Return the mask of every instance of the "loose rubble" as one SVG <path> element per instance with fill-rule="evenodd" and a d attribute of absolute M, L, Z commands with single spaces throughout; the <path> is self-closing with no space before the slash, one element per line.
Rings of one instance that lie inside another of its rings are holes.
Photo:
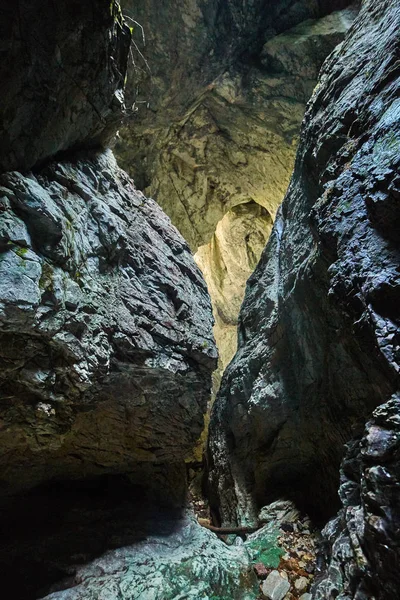
<path fill-rule="evenodd" d="M 317 547 L 320 537 L 319 532 L 306 515 L 301 515 L 294 505 L 290 501 L 281 500 L 262 508 L 259 514 L 259 520 L 260 528 L 253 533 L 236 535 L 219 533 L 219 537 L 229 545 L 243 545 L 249 554 L 254 572 L 259 580 L 260 588 L 259 600 L 311 600 L 311 596 L 308 592 L 314 580 Z M 200 524 L 206 527 L 211 527 L 208 503 L 201 497 L 201 491 L 195 484 L 197 477 L 195 471 L 189 470 L 189 477 L 191 481 L 189 498 Z M 220 528 L 225 532 L 230 528 Z"/>

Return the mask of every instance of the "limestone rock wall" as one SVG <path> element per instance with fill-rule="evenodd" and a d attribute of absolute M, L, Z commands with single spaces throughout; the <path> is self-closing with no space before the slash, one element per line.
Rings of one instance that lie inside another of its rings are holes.
<path fill-rule="evenodd" d="M 324 59 L 343 38 L 356 13 L 355 8 L 334 12 L 351 4 L 343 0 L 327 3 L 286 0 L 267 3 L 215 0 L 205 4 L 196 0 L 166 3 L 153 0 L 137 3 L 126 0 L 123 5 L 124 12 L 143 25 L 146 42 L 143 46 L 141 29 L 133 23 L 134 39 L 147 62 L 147 66 L 136 50 L 133 55 L 136 67 L 132 85 L 128 82 L 129 106 L 134 102 L 135 113 L 129 126 L 121 130 L 121 141 L 117 146 L 117 156 L 140 188 L 157 200 L 194 250 L 210 241 L 218 223 L 230 209 L 241 203 L 255 202 L 263 206 L 273 218 L 287 188 L 294 161 L 300 123 Z"/>
<path fill-rule="evenodd" d="M 237 345 L 237 328 L 239 311 L 244 297 L 246 283 L 255 268 L 267 241 L 272 227 L 272 221 L 268 212 L 261 206 L 254 202 L 236 205 L 232 210 L 227 212 L 217 225 L 216 230 L 209 243 L 200 247 L 194 257 L 203 274 L 212 300 L 215 323 L 213 329 L 219 353 L 219 369 L 214 375 L 215 382 L 214 389 L 218 389 L 220 379 L 224 370 L 234 356 Z"/>
<path fill-rule="evenodd" d="M 38 173 L 25 175 L 14 172 L 1 175 L 1 236 L 0 287 L 1 359 L 0 380 L 2 398 L 0 443 L 2 448 L 1 475 L 3 485 L 33 484 L 53 476 L 79 476 L 83 473 L 127 470 L 142 461 L 171 463 L 183 460 L 200 434 L 210 386 L 210 376 L 216 356 L 211 329 L 212 322 L 210 302 L 204 282 L 186 244 L 155 202 L 138 193 L 126 174 L 118 168 L 110 151 L 92 158 L 84 156 L 76 162 L 53 163 Z"/>
<path fill-rule="evenodd" d="M 225 524 L 255 520 L 258 507 L 277 497 L 288 496 L 321 518 L 332 515 L 338 507 L 339 466 L 344 452 L 344 444 L 362 431 L 374 408 L 385 403 L 399 387 L 399 265 L 398 232 L 399 112 L 398 30 L 400 15 L 398 3 L 365 1 L 347 37 L 325 63 L 303 123 L 294 174 L 265 251 L 248 284 L 239 319 L 239 350 L 226 372 L 211 416 L 209 449 L 210 487 L 214 509 Z M 375 550 L 383 562 L 384 550 L 380 546 Z"/>

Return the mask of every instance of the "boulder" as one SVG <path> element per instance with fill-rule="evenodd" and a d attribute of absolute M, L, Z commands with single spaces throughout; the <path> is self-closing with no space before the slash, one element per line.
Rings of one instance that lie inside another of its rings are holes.
<path fill-rule="evenodd" d="M 263 582 L 262 587 L 262 591 L 264 595 L 270 600 L 282 600 L 290 589 L 290 584 L 287 578 L 283 577 L 278 571 L 274 570 L 268 575 L 267 579 Z"/>
<path fill-rule="evenodd" d="M 130 546 L 110 551 L 91 563 L 78 569 L 73 578 L 57 587 L 65 588 L 45 596 L 42 600 L 96 600 L 101 598 L 125 600 L 176 600 L 180 598 L 195 600 L 210 598 L 217 600 L 256 600 L 258 593 L 258 583 L 251 569 L 248 556 L 243 547 L 234 546 L 229 547 L 208 530 L 200 526 L 192 516 L 188 515 L 173 524 L 173 529 L 169 534 L 151 535 L 141 542 Z"/>
<path fill-rule="evenodd" d="M 187 245 L 155 202 L 137 191 L 128 176 L 118 168 L 112 153 L 108 152 L 95 155 L 84 155 L 71 162 L 54 162 L 34 174 L 8 173 L 0 176 L 0 348 L 0 444 L 2 449 L 0 461 L 1 494 L 5 495 L 55 477 L 65 478 L 134 470 L 145 464 L 182 464 L 201 433 L 216 355 L 212 332 L 211 306 L 205 285 Z"/>

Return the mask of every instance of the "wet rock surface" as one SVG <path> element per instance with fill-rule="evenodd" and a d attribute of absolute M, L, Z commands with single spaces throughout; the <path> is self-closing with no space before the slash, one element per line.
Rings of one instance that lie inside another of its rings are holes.
<path fill-rule="evenodd" d="M 239 350 L 225 374 L 211 418 L 209 451 L 210 467 L 211 507 L 224 524 L 256 522 L 259 506 L 280 494 L 288 496 L 321 518 L 332 515 L 338 507 L 339 466 L 344 453 L 344 444 L 361 432 L 375 407 L 385 404 L 399 386 L 399 252 L 390 223 L 377 206 L 393 208 L 399 163 L 398 93 L 399 89 L 398 44 L 399 7 L 397 3 L 365 1 L 347 37 L 326 62 L 304 120 L 294 175 L 269 241 L 257 269 L 249 281 L 239 323 Z M 393 597 L 385 584 L 385 571 L 390 581 L 391 563 L 385 559 L 387 549 L 378 543 L 372 552 L 381 570 L 374 570 L 381 597 Z M 395 525 L 388 524 L 388 536 L 394 535 Z M 396 512 L 393 496 L 387 510 Z M 369 518 L 361 518 L 362 526 L 368 528 Z"/>
<path fill-rule="evenodd" d="M 112 152 L 91 158 L 86 156 L 74 163 L 54 163 L 38 173 L 25 175 L 11 173 L 1 176 L 0 334 L 1 342 L 1 421 L 0 442 L 3 450 L 0 465 L 3 493 L 59 475 L 120 471 L 141 462 L 172 463 L 185 459 L 201 431 L 216 354 L 211 330 L 212 322 L 210 303 L 204 282 L 186 244 L 155 202 L 136 191 L 127 175 L 117 167 Z"/>
<path fill-rule="evenodd" d="M 84 600 L 104 598 L 127 600 L 174 600 L 178 598 L 186 598 L 192 600 L 211 598 L 222 600 L 229 598 L 233 600 L 255 600 L 257 587 L 256 579 L 251 570 L 247 553 L 243 547 L 229 547 L 219 540 L 215 534 L 200 526 L 190 514 L 169 520 L 164 513 L 154 535 L 147 534 L 145 539 L 138 543 L 109 552 L 88 565 L 78 569 L 72 581 L 68 582 L 65 590 L 51 593 L 45 596 L 46 600 Z"/>
<path fill-rule="evenodd" d="M 26 170 L 58 153 L 76 147 L 94 147 L 107 144 L 114 135 L 123 115 L 124 103 L 123 89 L 131 35 L 129 28 L 122 20 L 118 3 L 113 0 L 95 0 L 89 3 L 83 3 L 76 0 L 55 3 L 50 0 L 22 0 L 15 2 L 8 0 L 2 3 L 0 25 L 2 44 L 1 51 L 0 80 L 3 84 L 0 114 L 0 171 L 17 169 Z"/>
<path fill-rule="evenodd" d="M 398 599 L 399 587 L 398 567 L 400 556 L 400 545 L 398 537 L 400 522 L 400 396 L 396 396 L 376 409 L 366 427 L 362 438 L 349 444 L 341 469 L 341 483 L 339 493 L 344 506 L 336 519 L 329 522 L 323 531 L 324 543 L 321 547 L 320 559 L 325 561 L 325 568 L 314 588 L 314 597 L 319 600 L 337 598 L 341 600 L 354 599 L 366 600 L 371 598 L 393 600 Z"/>

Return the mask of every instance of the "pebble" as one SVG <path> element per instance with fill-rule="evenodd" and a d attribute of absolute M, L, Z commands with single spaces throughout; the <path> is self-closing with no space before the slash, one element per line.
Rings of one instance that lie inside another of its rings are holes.
<path fill-rule="evenodd" d="M 262 579 L 266 579 L 268 575 L 269 571 L 265 566 L 263 563 L 256 563 L 253 567 L 256 574 L 258 578 Z"/>
<path fill-rule="evenodd" d="M 282 576 L 278 571 L 274 570 L 268 575 L 267 579 L 263 582 L 262 587 L 262 591 L 265 596 L 270 600 L 282 600 L 290 589 L 290 584 L 288 580 Z"/>
<path fill-rule="evenodd" d="M 294 584 L 294 585 L 297 591 L 302 592 L 303 592 L 307 589 L 309 582 L 307 578 L 305 577 L 301 577 L 297 579 L 296 580 Z"/>
<path fill-rule="evenodd" d="M 299 600 L 312 600 L 312 595 L 309 593 L 305 593 L 300 596 Z"/>

